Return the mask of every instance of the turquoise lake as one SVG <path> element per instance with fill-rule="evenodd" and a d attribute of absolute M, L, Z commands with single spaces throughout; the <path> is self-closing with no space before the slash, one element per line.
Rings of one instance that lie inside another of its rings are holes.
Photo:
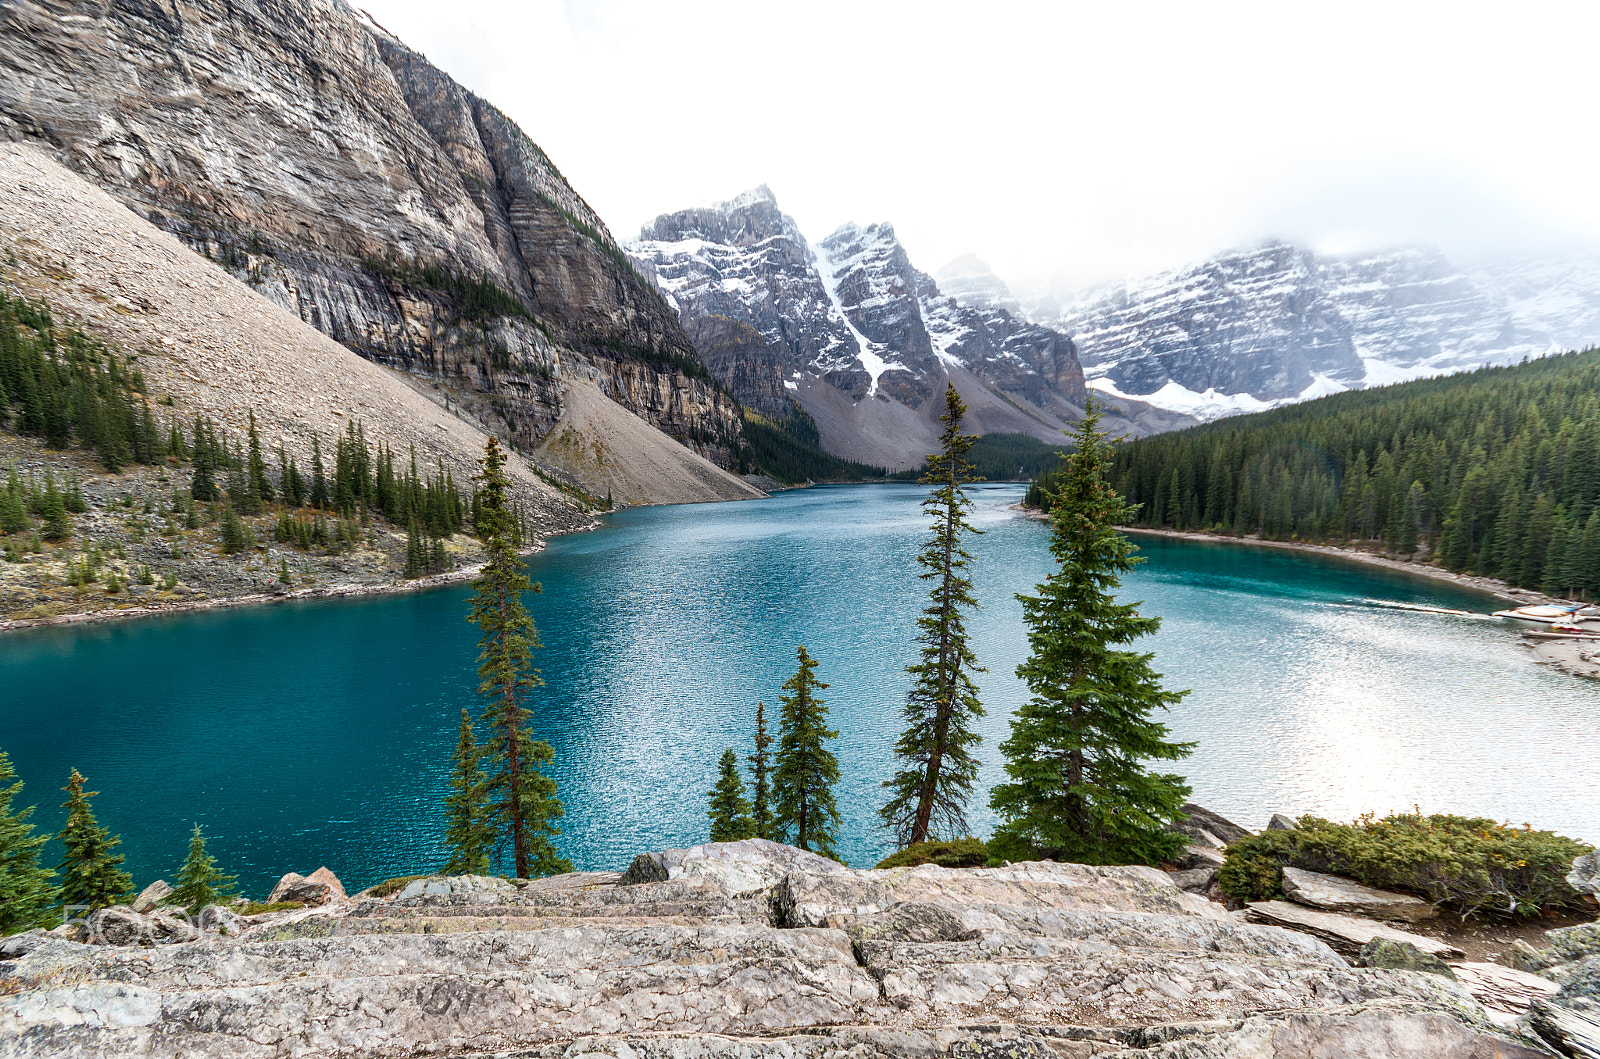
<path fill-rule="evenodd" d="M 330 866 L 352 891 L 388 876 L 425 871 L 443 862 L 441 807 L 460 708 L 475 704 L 475 630 L 464 622 L 467 588 L 288 604 L 0 636 L 0 747 L 10 754 L 43 830 L 61 827 L 60 789 L 73 766 L 87 775 L 101 821 L 119 833 L 137 884 L 174 874 L 198 821 L 221 865 L 258 898 L 282 872 Z M 774 709 L 801 642 L 819 661 L 840 755 L 841 854 L 866 867 L 885 854 L 877 819 L 923 595 L 914 557 L 926 529 L 918 486 L 809 488 L 754 502 L 637 509 L 613 515 L 599 531 L 555 540 L 529 564 L 544 593 L 528 599 L 546 645 L 537 655 L 547 685 L 534 698 L 537 735 L 552 743 L 566 816 L 560 847 L 579 868 L 622 868 L 636 852 L 705 840 L 705 797 L 725 745 L 748 752 L 757 699 Z M 1600 841 L 1600 686 L 1536 665 L 1505 623 L 1371 606 L 1369 599 L 1487 612 L 1492 601 L 1452 585 L 1285 550 L 1141 538 L 1142 565 L 1122 593 L 1165 621 L 1148 645 L 1168 685 L 1193 692 L 1167 716 L 1175 737 L 1200 744 L 1176 770 L 1188 775 L 1196 801 L 1254 827 L 1276 810 L 1343 818 L 1410 807 L 1484 815 Z M 1027 651 L 1016 592 L 1029 590 L 1048 571 L 1047 528 L 1012 511 L 1023 487 L 997 483 L 976 488 L 975 590 L 984 607 L 970 622 L 983 673 L 985 787 L 997 780 L 1009 715 L 1026 694 L 1012 673 Z M 971 816 L 978 834 L 993 827 L 982 797 Z"/>

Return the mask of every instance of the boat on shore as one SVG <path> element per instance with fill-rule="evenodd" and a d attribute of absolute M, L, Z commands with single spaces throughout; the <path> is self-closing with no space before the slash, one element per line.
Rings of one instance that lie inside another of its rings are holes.
<path fill-rule="evenodd" d="M 1574 626 L 1591 611 L 1595 609 L 1581 604 L 1565 604 L 1561 605 L 1530 605 L 1494 612 L 1492 617 L 1522 621 L 1549 626 Z"/>

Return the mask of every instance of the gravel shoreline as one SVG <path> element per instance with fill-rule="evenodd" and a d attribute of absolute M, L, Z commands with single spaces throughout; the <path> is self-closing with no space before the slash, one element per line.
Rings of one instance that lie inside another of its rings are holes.
<path fill-rule="evenodd" d="M 1455 573 L 1435 567 L 1338 546 L 1264 540 L 1193 532 L 1122 527 L 1122 532 L 1132 535 L 1156 536 L 1196 541 L 1275 548 L 1328 555 L 1472 589 L 1514 606 L 1567 602 L 1532 591 L 1513 587 L 1498 579 Z M 1600 680 L 1600 643 L 1578 640 L 1523 640 L 1524 644 L 1539 662 L 1571 675 Z"/>

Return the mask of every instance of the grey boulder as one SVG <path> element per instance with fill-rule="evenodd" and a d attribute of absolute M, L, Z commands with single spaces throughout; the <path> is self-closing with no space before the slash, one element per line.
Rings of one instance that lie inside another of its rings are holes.
<path fill-rule="evenodd" d="M 163 880 L 158 879 L 140 892 L 130 905 L 133 911 L 140 914 L 148 914 L 163 902 L 173 891 L 171 886 Z"/>
<path fill-rule="evenodd" d="M 1293 902 L 1328 912 L 1366 916 L 1382 920 L 1399 919 L 1414 922 L 1435 918 L 1437 914 L 1431 903 L 1418 897 L 1370 887 L 1341 877 L 1285 866 L 1282 870 L 1282 888 L 1286 897 Z"/>

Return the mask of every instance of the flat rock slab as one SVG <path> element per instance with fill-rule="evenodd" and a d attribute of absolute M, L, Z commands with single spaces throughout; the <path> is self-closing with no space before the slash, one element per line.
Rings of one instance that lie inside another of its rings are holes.
<path fill-rule="evenodd" d="M 0 1051 L 7 1055 L 305 1056 L 407 1056 L 421 1053 L 493 1050 L 594 1034 L 696 1030 L 708 1033 L 757 1034 L 808 1026 L 881 1021 L 887 1014 L 876 984 L 857 963 L 841 931 L 714 926 L 698 928 L 653 927 L 619 930 L 585 927 L 519 932 L 349 937 L 238 945 L 188 945 L 132 952 L 48 942 L 18 961 L 13 973 L 30 991 L 0 1000 Z"/>
<path fill-rule="evenodd" d="M 1264 1015 L 1218 1023 L 1187 1023 L 1113 1030 L 1065 1024 L 1022 1026 L 995 1021 L 927 1029 L 906 1029 L 876 1026 L 841 1026 L 811 1033 L 761 1038 L 736 1038 L 702 1034 L 604 1036 L 519 1050 L 496 1059 L 884 1059 L 1074 1059 L 1108 1055 L 1120 1059 L 1492 1059 L 1549 1059 L 1548 1054 L 1516 1043 L 1500 1035 L 1475 1029 L 1440 1013 L 1372 1006 L 1351 1010 Z"/>
<path fill-rule="evenodd" d="M 1492 963 L 1460 962 L 1449 964 L 1457 980 L 1485 1009 L 1492 1021 L 1499 1025 L 1510 1026 L 1523 1016 L 1534 1001 L 1555 994 L 1559 988 L 1555 982 L 1537 975 Z"/>
<path fill-rule="evenodd" d="M 1380 938 L 1412 944 L 1420 950 L 1446 960 L 1457 959 L 1465 955 L 1462 951 L 1432 938 L 1392 928 L 1375 920 L 1318 911 L 1288 901 L 1251 902 L 1247 906 L 1248 914 L 1253 920 L 1305 932 L 1321 939 L 1341 953 L 1353 956 L 1369 941 Z"/>
<path fill-rule="evenodd" d="M 1025 1023 L 1062 1022 L 1095 1026 L 1137 1025 L 1236 1018 L 1265 1011 L 1308 1009 L 1381 1000 L 1428 1006 L 1471 1007 L 1466 994 L 1446 978 L 1418 973 L 1351 969 L 1330 952 L 1326 961 L 1178 948 L 1110 948 L 1100 939 L 1058 939 L 990 934 L 976 940 L 939 943 L 875 943 L 857 947 L 871 974 L 882 982 L 885 999 L 919 1024 L 997 1017 Z"/>
<path fill-rule="evenodd" d="M 1282 889 L 1290 901 L 1323 911 L 1364 916 L 1381 919 L 1398 919 L 1414 922 L 1435 918 L 1437 914 L 1431 903 L 1415 896 L 1369 887 L 1345 878 L 1286 866 L 1282 870 Z"/>
<path fill-rule="evenodd" d="M 1343 969 L 1348 963 L 1323 942 L 1300 932 L 1250 923 L 1147 913 L 1105 912 L 991 905 L 955 909 L 907 902 L 875 915 L 856 918 L 846 929 L 860 958 L 870 967 L 876 944 L 960 942 L 1024 936 L 1037 939 L 1059 939 L 1122 949 L 1162 952 L 1232 953 L 1293 961 Z"/>
<path fill-rule="evenodd" d="M 790 872 L 773 890 L 773 906 L 783 926 L 843 926 L 855 917 L 878 914 L 903 901 L 958 908 L 991 905 L 1095 911 L 1125 911 L 1229 919 L 1227 912 L 1204 898 L 1179 890 L 1165 872 L 1143 866 L 1103 867 L 1045 862 L 1030 862 L 992 869 L 945 869 L 933 864 L 894 870 L 846 870 L 821 876 Z"/>

